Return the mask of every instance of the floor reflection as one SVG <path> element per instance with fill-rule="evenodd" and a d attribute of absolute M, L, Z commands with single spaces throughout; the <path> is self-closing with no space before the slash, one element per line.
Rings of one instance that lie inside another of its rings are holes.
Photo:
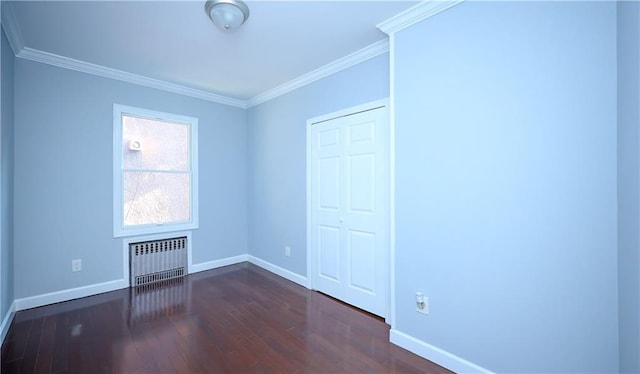
<path fill-rule="evenodd" d="M 193 274 L 185 278 L 115 291 L 33 309 L 17 312 L 0 353 L 2 374 L 27 372 L 66 373 L 114 373 L 209 372 L 232 373 L 257 372 L 318 372 L 420 372 L 449 373 L 445 370 L 389 343 L 389 326 L 378 319 L 319 293 L 309 290 L 253 265 L 245 263 Z"/>
<path fill-rule="evenodd" d="M 132 287 L 130 293 L 128 322 L 130 326 L 151 321 L 161 317 L 187 313 L 189 312 L 188 307 L 191 287 L 189 282 L 183 278 L 178 278 L 162 281 L 150 284 Z"/>

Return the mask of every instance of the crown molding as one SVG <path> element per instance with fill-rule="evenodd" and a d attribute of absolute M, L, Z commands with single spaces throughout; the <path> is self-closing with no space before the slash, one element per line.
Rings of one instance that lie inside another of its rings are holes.
<path fill-rule="evenodd" d="M 22 51 L 24 47 L 24 43 L 21 31 L 16 19 L 15 12 L 14 14 L 13 8 L 9 2 L 3 1 L 0 4 L 1 8 L 2 6 L 1 19 L 2 29 L 4 29 L 6 35 L 10 45 L 15 55 Z"/>
<path fill-rule="evenodd" d="M 358 64 L 389 51 L 389 41 L 386 37 L 385 39 L 370 45 L 353 53 L 332 62 L 324 66 L 267 91 L 252 98 L 247 101 L 247 107 L 249 108 L 265 102 L 309 84 Z"/>
<path fill-rule="evenodd" d="M 25 47 L 15 56 L 24 59 L 81 72 L 113 79 L 183 95 L 197 98 L 218 103 L 246 109 L 246 101 L 235 99 L 192 88 L 131 73 L 62 56 Z"/>
<path fill-rule="evenodd" d="M 387 34 L 392 34 L 406 28 L 423 20 L 433 16 L 462 2 L 465 0 L 425 0 L 390 18 L 378 24 L 377 28 Z"/>
<path fill-rule="evenodd" d="M 245 109 L 270 100 L 338 72 L 353 66 L 389 51 L 389 42 L 387 38 L 328 64 L 322 67 L 245 101 L 191 88 L 176 84 L 118 70 L 34 49 L 27 47 L 23 47 L 16 53 L 16 57 L 67 69 L 157 89 L 227 105 Z"/>
<path fill-rule="evenodd" d="M 231 98 L 209 92 L 155 79 L 110 68 L 26 47 L 23 40 L 21 31 L 11 4 L 7 2 L 2 2 L 1 23 L 13 51 L 16 57 L 67 69 L 99 76 L 166 91 L 218 103 L 245 109 L 247 108 L 246 101 Z"/>
<path fill-rule="evenodd" d="M 1 24 L 16 57 L 67 69 L 148 87 L 244 109 L 252 107 L 287 93 L 380 55 L 389 51 L 389 42 L 388 38 L 375 43 L 283 84 L 246 100 L 240 100 L 204 91 L 119 70 L 47 52 L 25 47 L 20 28 L 10 3 L 0 0 L 2 8 L 1 15 Z M 463 0 L 448 0 L 447 4 L 454 3 L 430 15 L 432 15 L 456 4 Z M 443 4 L 443 2 L 433 1 L 427 1 L 428 4 Z M 383 23 L 388 23 L 405 12 Z"/>

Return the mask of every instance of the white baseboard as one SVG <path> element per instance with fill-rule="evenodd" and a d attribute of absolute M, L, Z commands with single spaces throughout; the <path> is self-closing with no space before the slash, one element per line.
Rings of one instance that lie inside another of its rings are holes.
<path fill-rule="evenodd" d="M 42 306 L 75 299 L 112 291 L 129 287 L 129 283 L 126 280 L 122 279 L 102 283 L 65 290 L 14 300 L 11 308 L 13 312 Z M 258 259 L 252 256 L 244 255 L 237 256 L 191 265 L 189 271 L 192 273 L 203 271 L 234 264 L 249 261 L 257 265 L 295 282 L 306 286 L 306 278 L 274 265 Z"/>
<path fill-rule="evenodd" d="M 308 288 L 308 282 L 307 278 L 291 271 L 278 266 L 248 254 L 248 261 L 251 263 L 271 272 L 302 286 Z"/>
<path fill-rule="evenodd" d="M 111 281 L 87 286 L 86 286 L 49 293 L 25 298 L 14 300 L 16 311 L 18 311 L 51 304 L 75 299 L 112 291 L 129 287 L 129 284 L 123 279 Z"/>
<path fill-rule="evenodd" d="M 0 327 L 0 342 L 4 341 L 6 335 L 10 326 L 16 311 L 28 309 L 103 293 L 117 290 L 129 287 L 128 283 L 125 279 L 121 279 L 102 283 L 70 289 L 39 295 L 14 300 L 9 310 L 4 318 Z M 191 265 L 189 272 L 193 273 L 230 265 L 247 261 L 300 285 L 308 287 L 307 278 L 275 265 L 250 255 L 240 255 L 237 256 Z"/>
<path fill-rule="evenodd" d="M 189 268 L 189 274 L 213 269 L 221 267 L 235 264 L 243 262 L 248 261 L 248 255 L 239 255 L 235 256 L 226 258 L 197 264 L 192 264 Z"/>
<path fill-rule="evenodd" d="M 493 373 L 489 370 L 481 367 L 453 354 L 399 331 L 391 328 L 390 335 L 390 342 L 410 351 L 437 364 L 457 373 Z"/>
<path fill-rule="evenodd" d="M 13 301 L 5 316 L 4 317 L 0 326 L 0 345 L 4 343 L 4 340 L 7 334 L 14 317 L 16 309 L 16 303 L 17 302 Z"/>

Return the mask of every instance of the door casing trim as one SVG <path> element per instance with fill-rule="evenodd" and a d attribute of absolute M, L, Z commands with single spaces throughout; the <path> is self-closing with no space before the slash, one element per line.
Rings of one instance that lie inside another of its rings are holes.
<path fill-rule="evenodd" d="M 306 234 L 307 276 L 307 288 L 314 289 L 314 269 L 312 247 L 312 201 L 311 197 L 312 189 L 312 126 L 326 121 L 384 107 L 386 107 L 388 116 L 391 117 L 390 104 L 389 98 L 384 98 L 315 117 L 308 119 L 306 123 Z M 388 133 L 387 156 L 388 172 L 387 179 L 389 196 L 387 200 L 388 204 L 386 217 L 387 231 L 387 241 L 385 245 L 387 249 L 386 293 L 386 309 L 384 317 L 387 323 L 393 320 L 393 309 L 394 285 L 395 279 L 393 265 L 393 244 L 391 238 L 394 230 L 392 218 L 394 209 L 393 204 L 394 183 L 393 179 L 394 173 L 394 145 L 392 141 L 393 136 L 392 119 L 388 118 Z"/>

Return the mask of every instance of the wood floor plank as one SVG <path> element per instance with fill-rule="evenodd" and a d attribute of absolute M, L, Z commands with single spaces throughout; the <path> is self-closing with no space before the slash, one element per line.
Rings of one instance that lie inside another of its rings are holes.
<path fill-rule="evenodd" d="M 56 316 L 56 327 L 54 335 L 54 342 L 52 354 L 51 372 L 54 373 L 64 372 L 67 370 L 68 352 L 68 337 L 69 333 L 68 322 L 68 314 L 60 314 Z"/>
<path fill-rule="evenodd" d="M 4 362 L 10 362 L 23 359 L 27 345 L 30 332 L 33 324 L 31 320 L 19 322 L 14 323 L 9 330 L 4 341 L 9 343 L 4 345 L 3 346 L 1 353 Z"/>
<path fill-rule="evenodd" d="M 309 290 L 251 264 L 243 263 L 190 275 L 181 280 L 135 289 L 125 289 L 24 311 L 17 312 L 1 350 L 2 358 L 0 369 L 4 373 L 164 373 L 168 372 L 257 373 L 333 373 L 339 372 L 408 373 L 418 372 L 442 374 L 451 372 L 388 342 L 390 329 L 383 320 L 319 293 Z"/>
<path fill-rule="evenodd" d="M 38 350 L 40 345 L 40 341 L 42 333 L 42 329 L 44 322 L 44 317 L 33 319 L 31 328 L 29 335 L 23 358 L 20 361 L 19 369 L 18 372 L 23 373 L 32 373 L 35 371 L 36 363 L 38 356 Z"/>

